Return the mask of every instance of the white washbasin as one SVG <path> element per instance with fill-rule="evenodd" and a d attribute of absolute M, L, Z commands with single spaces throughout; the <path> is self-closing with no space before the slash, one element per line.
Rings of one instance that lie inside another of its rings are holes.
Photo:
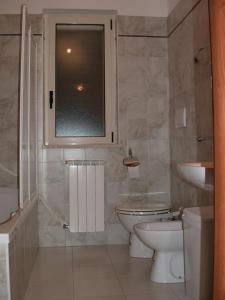
<path fill-rule="evenodd" d="M 186 181 L 188 183 L 198 188 L 208 191 L 213 192 L 214 188 L 213 184 L 214 178 L 214 167 L 212 162 L 198 162 L 194 163 L 181 163 L 177 164 L 177 168 L 178 172 L 182 179 Z"/>

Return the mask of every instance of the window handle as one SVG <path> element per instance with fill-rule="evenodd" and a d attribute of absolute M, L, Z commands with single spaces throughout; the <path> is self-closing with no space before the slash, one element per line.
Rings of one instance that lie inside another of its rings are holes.
<path fill-rule="evenodd" d="M 53 91 L 49 91 L 49 104 L 51 110 L 53 106 Z"/>

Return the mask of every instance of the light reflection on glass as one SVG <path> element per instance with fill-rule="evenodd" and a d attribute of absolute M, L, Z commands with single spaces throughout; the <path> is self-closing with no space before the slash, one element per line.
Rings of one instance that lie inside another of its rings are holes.
<path fill-rule="evenodd" d="M 84 87 L 83 83 L 78 83 L 80 84 L 76 84 L 76 89 L 79 93 L 80 92 L 84 91 L 85 87 Z"/>

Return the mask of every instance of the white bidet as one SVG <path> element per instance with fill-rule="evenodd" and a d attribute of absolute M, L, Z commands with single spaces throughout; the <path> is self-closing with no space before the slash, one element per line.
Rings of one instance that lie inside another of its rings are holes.
<path fill-rule="evenodd" d="M 152 281 L 160 283 L 173 283 L 184 282 L 184 266 L 183 243 L 183 236 L 182 221 L 164 221 L 166 222 L 142 223 L 136 224 L 134 227 L 135 232 L 140 239 L 145 244 L 150 248 L 155 250 L 151 272 L 150 277 Z"/>

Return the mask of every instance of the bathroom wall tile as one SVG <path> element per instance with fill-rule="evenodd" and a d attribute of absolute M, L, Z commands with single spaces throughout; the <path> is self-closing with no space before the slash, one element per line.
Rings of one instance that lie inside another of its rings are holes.
<path fill-rule="evenodd" d="M 128 189 L 130 194 L 141 193 L 146 193 L 148 190 L 149 189 L 148 178 L 133 178 L 128 180 Z"/>
<path fill-rule="evenodd" d="M 151 139 L 167 139 L 169 136 L 169 107 L 168 98 L 166 97 L 151 97 L 148 102 L 148 107 L 147 111 L 148 113 L 148 137 Z"/>
<path fill-rule="evenodd" d="M 29 14 L 29 13 L 28 11 L 29 17 L 28 15 L 28 19 L 32 27 L 32 33 L 35 34 L 42 34 L 43 32 L 43 18 L 42 14 Z"/>
<path fill-rule="evenodd" d="M 167 164 L 171 163 L 170 162 L 170 146 L 169 139 L 150 139 L 149 142 L 149 160 L 151 163 L 152 159 L 154 159 L 158 160 Z"/>
<path fill-rule="evenodd" d="M 194 74 L 193 70 L 194 66 L 194 49 L 193 32 L 192 28 L 193 24 L 193 18 L 191 14 L 179 27 L 172 35 L 169 39 L 169 46 L 168 50 L 169 54 L 169 65 L 170 79 L 171 77 L 170 83 L 170 87 L 171 95 L 174 96 L 183 92 L 187 91 L 190 93 L 194 88 Z"/>
<path fill-rule="evenodd" d="M 139 96 L 139 98 L 137 94 L 136 98 L 134 94 L 134 96 L 127 99 L 127 107 L 126 105 L 128 122 L 129 123 L 129 119 L 134 119 L 142 118 L 142 120 L 145 120 L 147 117 L 147 113 L 148 97 L 146 92 L 146 95 Z M 133 123 L 137 122 L 137 120 L 133 120 L 135 121 Z M 130 128 L 130 127 L 128 123 L 128 128 Z M 131 121 L 132 123 L 132 120 Z M 129 133 L 129 130 L 128 131 Z"/>
<path fill-rule="evenodd" d="M 0 33 L 3 34 L 16 34 L 20 33 L 20 15 L 12 14 L 0 14 L 0 29 L 1 27 Z"/>
<path fill-rule="evenodd" d="M 1 36 L 0 39 L 0 47 L 1 59 L 5 58 L 14 57 L 18 57 L 19 55 L 19 48 L 20 46 L 19 41 L 19 37 L 15 36 Z"/>
<path fill-rule="evenodd" d="M 42 173 L 39 178 L 40 178 L 40 183 L 48 183 L 46 184 L 55 183 L 63 183 L 65 178 L 64 179 L 65 165 L 62 161 L 60 162 L 54 162 L 42 163 L 42 167 L 41 171 Z"/>
<path fill-rule="evenodd" d="M 157 160 L 153 160 L 153 161 L 149 163 L 149 173 L 148 186 L 148 190 L 152 192 L 164 192 L 162 191 L 168 192 L 170 189 L 170 177 L 169 164 L 167 164 Z"/>
<path fill-rule="evenodd" d="M 42 227 L 40 231 L 39 232 L 39 246 L 42 247 L 48 247 L 61 246 L 65 246 L 66 242 L 65 241 L 65 230 L 58 226 L 53 226 L 49 225 L 45 227 Z"/>
<path fill-rule="evenodd" d="M 119 111 L 118 131 L 118 143 L 122 145 L 126 149 L 128 141 L 128 126 L 127 113 L 120 113 Z"/>
<path fill-rule="evenodd" d="M 162 38 L 156 38 L 152 39 L 149 38 L 145 39 L 145 45 L 146 51 L 145 56 L 148 57 L 167 57 L 168 55 L 168 39 Z"/>
<path fill-rule="evenodd" d="M 129 233 L 124 229 L 122 225 L 118 223 L 119 224 L 107 224 L 106 233 L 106 243 L 110 245 L 120 244 L 118 245 L 126 244 L 126 246 L 129 242 Z"/>
<path fill-rule="evenodd" d="M 169 94 L 169 89 L 168 68 L 168 58 L 166 57 L 162 57 L 160 58 L 156 57 L 152 57 L 148 59 L 146 66 L 147 70 L 146 74 L 146 78 L 148 78 L 148 82 L 149 94 L 150 97 L 159 97 L 163 96 L 168 98 Z"/>
<path fill-rule="evenodd" d="M 171 161 L 176 163 L 177 162 L 185 162 L 196 161 L 197 157 L 197 143 L 195 138 L 185 138 L 185 137 L 182 139 L 171 139 L 170 144 L 171 142 Z M 188 148 L 188 152 L 187 150 Z"/>
<path fill-rule="evenodd" d="M 118 40 L 118 50 L 117 55 L 120 57 L 130 56 L 132 57 L 141 58 L 145 57 L 146 49 L 146 43 L 144 38 L 136 37 L 120 37 L 119 35 Z"/>
<path fill-rule="evenodd" d="M 130 96 L 136 97 L 142 95 L 146 95 L 146 91 L 147 93 L 149 89 L 149 83 L 146 72 L 146 59 L 144 58 L 136 58 L 135 60 L 130 57 L 126 56 L 123 58 L 119 58 L 118 67 L 118 77 L 120 89 L 126 90 L 127 88 L 127 98 L 130 98 Z M 118 92 L 121 93 L 121 91 Z"/>
<path fill-rule="evenodd" d="M 201 80 L 197 85 L 195 91 L 195 96 L 197 100 L 196 102 L 196 106 L 197 132 L 197 136 L 211 138 L 212 140 L 213 134 L 213 115 L 212 113 L 213 109 L 212 94 L 211 77 L 209 77 L 205 79 L 201 79 Z"/>
<path fill-rule="evenodd" d="M 74 233 L 66 232 L 66 244 L 72 246 L 94 245 L 102 245 L 106 244 L 106 233 L 105 231 L 103 232 L 85 233 Z"/>
<path fill-rule="evenodd" d="M 188 14 L 198 1 L 199 0 L 187 0 L 185 1 L 179 1 L 175 8 L 173 10 L 170 14 L 167 20 L 168 32 L 169 35 L 176 27 L 185 17 Z"/>
<path fill-rule="evenodd" d="M 64 149 L 63 152 L 64 154 L 63 158 L 64 162 L 66 160 L 84 160 L 85 158 L 85 150 L 83 149 Z"/>
<path fill-rule="evenodd" d="M 162 38 L 158 38 L 150 39 L 152 38 L 128 37 L 120 37 L 119 35 L 118 40 L 118 56 L 121 57 L 127 56 L 142 57 L 162 57 L 167 56 L 167 49 L 168 51 L 167 43 L 167 39 Z"/>
<path fill-rule="evenodd" d="M 2 92 L 1 93 L 1 98 L 2 100 L 10 98 L 17 92 L 18 92 L 18 70 L 19 64 L 18 57 L 8 57 L 6 58 L 0 58 L 1 69 L 0 70 L 0 87 Z"/>
<path fill-rule="evenodd" d="M 147 120 L 142 118 L 138 118 L 140 119 L 128 119 L 128 139 L 140 139 L 147 138 Z"/>
<path fill-rule="evenodd" d="M 121 34 L 126 35 L 137 35 L 144 32 L 145 30 L 145 18 L 143 17 L 122 16 L 118 16 L 117 25 L 118 34 L 121 35 Z"/>
<path fill-rule="evenodd" d="M 17 173 L 18 149 L 18 131 L 17 127 L 18 117 L 18 87 L 19 47 L 19 37 L 12 37 L 2 36 L 0 39 L 0 86 L 1 90 L 0 103 L 0 132 L 1 136 L 0 147 L 2 155 L 0 161 L 4 166 Z M 17 178 L 6 173 L 1 170 L 0 173 L 0 185 L 10 187 L 17 187 Z"/>
<path fill-rule="evenodd" d="M 43 149 L 42 151 L 43 155 L 42 153 L 42 159 L 43 163 L 52 162 L 62 162 L 63 160 L 63 149 Z"/>
<path fill-rule="evenodd" d="M 123 159 L 125 156 L 125 152 L 122 150 L 117 150 L 119 151 L 115 151 L 111 152 L 111 153 L 108 160 L 107 159 L 106 164 L 105 171 L 106 177 L 109 181 L 110 182 L 118 182 L 122 181 L 126 179 L 126 171 L 123 165 Z"/>
<path fill-rule="evenodd" d="M 147 33 L 151 33 L 149 35 L 157 36 L 161 36 L 165 37 L 166 36 L 167 38 L 167 31 L 168 33 L 167 24 L 167 18 L 159 17 L 146 17 L 145 20 L 145 29 Z"/>
<path fill-rule="evenodd" d="M 54 216 L 48 211 L 50 210 L 46 208 L 40 200 L 39 205 L 39 246 L 42 247 L 48 247 L 61 246 L 65 245 L 65 231 L 62 227 L 62 225 L 59 221 L 59 220 L 56 212 Z"/>
<path fill-rule="evenodd" d="M 201 48 L 205 48 L 205 50 L 209 50 L 208 53 L 211 54 L 210 51 L 210 33 L 209 12 L 209 4 L 207 0 L 202 0 L 198 5 L 193 11 L 193 26 L 194 26 L 196 30 L 194 32 L 194 43 L 195 49 L 196 51 L 200 49 Z M 208 62 L 211 63 L 211 60 Z"/>
<path fill-rule="evenodd" d="M 54 213 L 64 220 L 67 217 L 68 220 L 68 216 L 66 216 L 66 204 L 67 206 L 69 200 L 67 190 L 66 192 L 66 187 L 64 183 L 55 183 L 45 184 L 45 183 L 40 185 L 40 187 L 39 191 L 40 195 Z"/>
<path fill-rule="evenodd" d="M 149 170 L 149 176 L 148 180 L 149 186 L 149 191 L 154 192 L 165 192 L 170 193 L 170 147 L 169 140 L 167 139 L 151 139 L 149 142 L 149 162 L 148 166 Z"/>
<path fill-rule="evenodd" d="M 119 222 L 115 210 L 115 206 L 119 203 L 120 199 L 120 194 L 128 193 L 128 183 L 126 179 L 125 181 L 119 182 L 106 182 L 105 187 L 105 198 L 106 196 L 105 202 L 106 200 L 105 207 L 105 222 L 108 224 L 114 224 Z"/>
<path fill-rule="evenodd" d="M 8 14 L 10 15 L 4 14 L 0 14 L 0 34 L 19 34 L 21 31 L 21 15 L 17 14 Z M 41 34 L 42 32 L 42 15 L 37 15 L 33 14 L 35 15 L 29 15 L 28 20 L 28 21 L 32 26 L 34 35 L 35 34 Z"/>
<path fill-rule="evenodd" d="M 211 139 L 203 142 L 201 142 L 199 143 L 197 149 L 197 161 L 213 161 L 214 153 L 214 147 L 213 142 Z"/>
<path fill-rule="evenodd" d="M 139 35 L 144 36 L 142 35 L 149 36 L 166 36 L 167 34 L 167 23 L 166 18 L 143 17 L 131 16 L 118 16 L 118 34 L 121 35 Z"/>

